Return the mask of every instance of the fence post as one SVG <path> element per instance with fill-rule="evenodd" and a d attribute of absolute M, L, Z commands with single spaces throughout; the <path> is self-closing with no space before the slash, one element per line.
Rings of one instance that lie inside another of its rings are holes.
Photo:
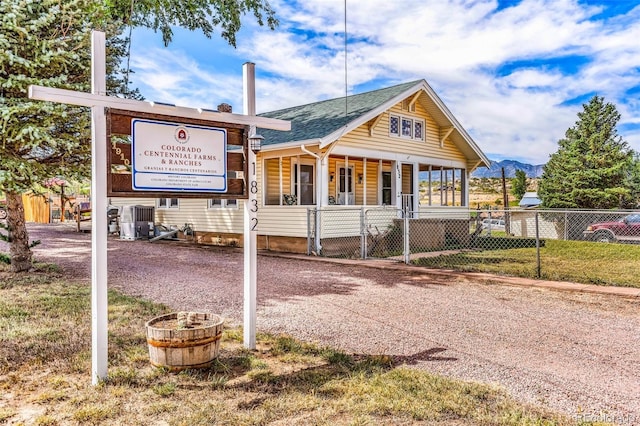
<path fill-rule="evenodd" d="M 404 231 L 403 235 L 404 245 L 404 263 L 409 265 L 410 261 L 410 246 L 409 239 L 410 241 L 409 235 L 410 237 L 409 228 L 409 215 L 407 210 L 404 215 Z"/>
<path fill-rule="evenodd" d="M 361 207 L 360 218 L 361 241 L 361 259 L 366 259 L 367 255 L 367 250 L 366 246 L 367 246 L 366 224 L 365 211 L 364 207 Z"/>
<path fill-rule="evenodd" d="M 317 256 L 320 256 L 322 251 L 321 239 L 322 225 L 321 219 L 322 213 L 322 208 L 315 208 L 315 224 L 314 233 L 315 251 Z"/>
<path fill-rule="evenodd" d="M 539 212 L 536 211 L 535 216 L 535 226 L 536 244 L 537 266 L 537 271 L 536 276 L 538 279 L 541 278 L 541 267 L 540 248 L 539 227 Z"/>
<path fill-rule="evenodd" d="M 568 212 L 565 212 L 564 214 L 565 218 L 564 231 L 564 240 L 567 241 L 568 239 Z"/>
<path fill-rule="evenodd" d="M 311 238 L 312 232 L 311 215 L 312 209 L 308 207 L 307 212 L 307 255 L 311 255 Z"/>

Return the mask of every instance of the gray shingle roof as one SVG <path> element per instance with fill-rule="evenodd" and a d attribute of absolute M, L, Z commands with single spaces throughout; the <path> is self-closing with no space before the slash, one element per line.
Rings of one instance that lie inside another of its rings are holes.
<path fill-rule="evenodd" d="M 390 87 L 350 96 L 337 98 L 260 114 L 258 116 L 291 121 L 291 131 L 287 132 L 263 129 L 257 131 L 265 138 L 263 145 L 271 145 L 299 141 L 319 139 L 324 137 L 341 128 L 404 92 L 422 81 L 422 80 L 410 82 Z M 348 107 L 345 115 L 345 104 Z"/>

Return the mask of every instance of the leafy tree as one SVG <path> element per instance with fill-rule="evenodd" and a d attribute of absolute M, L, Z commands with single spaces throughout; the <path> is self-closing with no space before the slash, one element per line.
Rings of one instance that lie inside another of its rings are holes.
<path fill-rule="evenodd" d="M 201 30 L 206 37 L 211 37 L 217 27 L 221 29 L 221 37 L 236 48 L 236 35 L 241 27 L 241 18 L 248 13 L 252 13 L 259 25 L 263 27 L 265 18 L 269 29 L 274 29 L 278 24 L 274 11 L 267 0 L 105 0 L 106 5 L 110 12 L 110 18 L 124 24 L 130 24 L 136 27 L 146 27 L 151 28 L 155 31 L 160 30 L 165 46 L 171 42 L 173 34 L 172 27 L 177 26 L 192 30 Z"/>
<path fill-rule="evenodd" d="M 578 113 L 578 119 L 573 127 L 567 129 L 564 139 L 558 140 L 559 150 L 552 155 L 544 168 L 538 191 L 544 208 L 574 208 L 599 209 L 622 208 L 628 206 L 632 199 L 628 176 L 632 160 L 633 152 L 617 133 L 616 126 L 621 116 L 613 104 L 604 102 L 603 97 L 595 96 L 588 103 L 583 105 L 583 111 Z"/>
<path fill-rule="evenodd" d="M 265 0 L 17 0 L 1 0 L 0 5 L 0 192 L 4 192 L 7 200 L 7 227 L 9 231 L 11 266 L 13 272 L 30 270 L 32 263 L 32 253 L 29 245 L 21 194 L 37 187 L 45 179 L 57 176 L 73 179 L 89 176 L 90 158 L 90 116 L 85 108 L 29 100 L 27 96 L 28 85 L 33 84 L 88 92 L 90 88 L 90 33 L 92 28 L 99 28 L 107 32 L 107 93 L 134 98 L 142 98 L 137 90 L 129 90 L 121 63 L 128 50 L 128 39 L 120 36 L 127 26 L 146 26 L 161 31 L 165 45 L 171 41 L 171 25 L 179 25 L 192 30 L 199 28 L 209 37 L 216 26 L 220 26 L 222 37 L 235 46 L 237 32 L 240 28 L 240 18 L 250 11 L 262 26 L 263 14 L 272 30 L 277 24 L 273 10 Z"/>
<path fill-rule="evenodd" d="M 525 193 L 527 189 L 527 185 L 526 174 L 523 170 L 515 170 L 515 177 L 512 182 L 511 192 L 514 196 L 517 201 L 521 200 Z"/>

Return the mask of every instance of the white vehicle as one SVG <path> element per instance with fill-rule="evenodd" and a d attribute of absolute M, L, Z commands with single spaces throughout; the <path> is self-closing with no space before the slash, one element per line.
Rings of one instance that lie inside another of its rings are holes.
<path fill-rule="evenodd" d="M 505 231 L 505 221 L 501 219 L 484 219 L 482 222 L 482 229 L 484 230 L 501 231 Z"/>

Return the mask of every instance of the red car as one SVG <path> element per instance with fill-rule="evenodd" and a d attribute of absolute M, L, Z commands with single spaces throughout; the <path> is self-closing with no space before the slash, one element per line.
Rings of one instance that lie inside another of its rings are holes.
<path fill-rule="evenodd" d="M 607 242 L 624 241 L 640 243 L 640 214 L 630 214 L 616 221 L 596 223 L 589 225 L 584 232 L 585 238 L 600 242 Z"/>

